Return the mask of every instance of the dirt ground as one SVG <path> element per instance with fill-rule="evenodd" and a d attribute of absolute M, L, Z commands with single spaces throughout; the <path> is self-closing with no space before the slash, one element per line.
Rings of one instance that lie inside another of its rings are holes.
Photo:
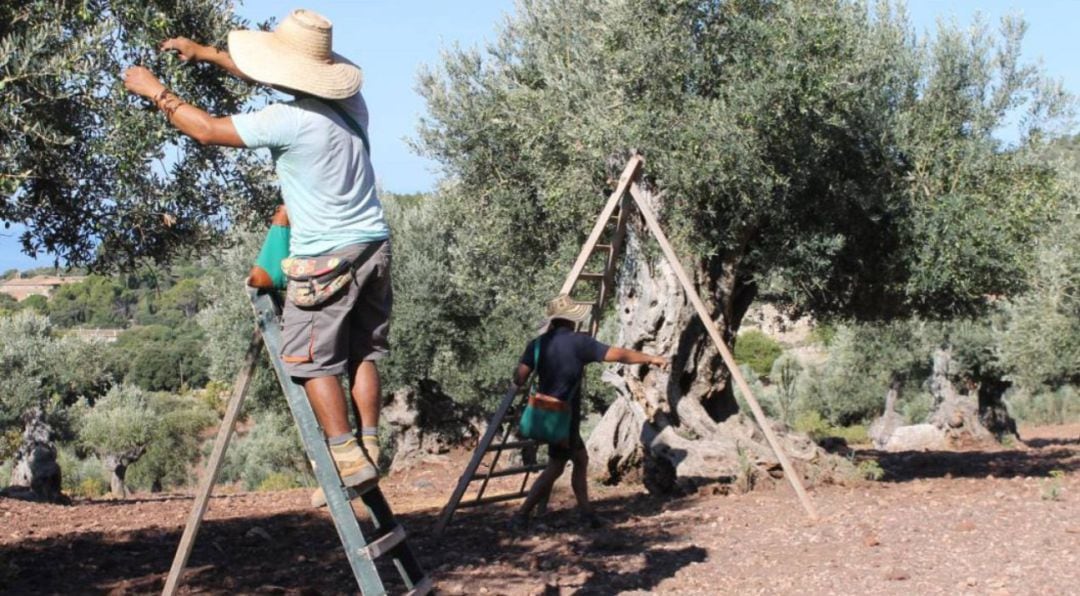
<path fill-rule="evenodd" d="M 853 457 L 877 460 L 886 474 L 881 481 L 815 488 L 810 492 L 822 516 L 817 523 L 808 522 L 788 486 L 741 495 L 703 494 L 672 500 L 658 500 L 633 487 L 593 487 L 599 510 L 612 524 L 602 531 L 578 528 L 568 486 L 560 485 L 550 512 L 528 536 L 515 537 L 504 530 L 512 505 L 462 510 L 441 541 L 429 536 L 440 509 L 462 469 L 467 452 L 435 457 L 418 467 L 385 479 L 382 489 L 408 531 L 411 546 L 443 594 L 728 594 L 940 594 L 1080 594 L 1080 425 L 1021 429 L 1026 445 L 1002 450 L 887 454 L 863 450 Z M 190 497 L 153 495 L 121 501 L 79 501 L 69 506 L 34 504 L 0 498 L 0 594 L 159 593 L 192 501 Z M 228 494 L 214 498 L 185 576 L 184 593 L 340 594 L 356 590 L 328 514 L 308 509 L 306 489 L 276 492 Z"/>

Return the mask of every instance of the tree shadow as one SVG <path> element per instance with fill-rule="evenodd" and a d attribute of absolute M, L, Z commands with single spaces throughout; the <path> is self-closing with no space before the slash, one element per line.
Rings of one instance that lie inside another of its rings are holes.
<path fill-rule="evenodd" d="M 1027 477 L 1047 477 L 1053 471 L 1075 472 L 1080 470 L 1080 454 L 1074 449 L 1062 447 L 1027 450 L 975 451 L 920 451 L 888 452 L 868 449 L 855 451 L 853 457 L 856 462 L 875 460 L 884 472 L 881 482 L 905 482 L 918 479 L 950 477 L 955 478 L 983 478 L 991 475 L 998 478 Z M 1035 446 L 1033 441 L 1028 444 Z"/>
<path fill-rule="evenodd" d="M 1080 446 L 1080 437 L 1074 438 L 1038 438 L 1025 440 L 1024 443 L 1030 447 L 1038 449 L 1054 446 L 1066 447 L 1069 446 Z"/>
<path fill-rule="evenodd" d="M 492 593 L 529 592 L 556 585 L 586 593 L 609 593 L 621 590 L 650 590 L 685 566 L 708 558 L 705 549 L 692 545 L 673 546 L 681 536 L 654 523 L 636 527 L 633 520 L 661 514 L 672 503 L 639 495 L 597 500 L 597 509 L 613 526 L 599 530 L 581 529 L 573 510 L 561 509 L 547 513 L 538 529 L 525 537 L 515 536 L 505 529 L 514 506 L 463 511 L 439 541 L 431 536 L 439 511 L 429 510 L 399 516 L 409 535 L 409 544 L 420 563 L 443 592 L 476 593 L 478 586 L 487 586 Z M 204 521 L 185 574 L 181 593 L 353 594 L 357 587 L 333 525 L 326 512 L 291 511 L 286 513 Z M 172 523 L 165 527 L 116 532 L 83 532 L 22 542 L 5 547 L 0 556 L 0 592 L 13 594 L 84 593 L 137 594 L 161 593 L 182 529 Z M 378 562 L 389 593 L 404 593 L 405 587 L 389 558 Z"/>

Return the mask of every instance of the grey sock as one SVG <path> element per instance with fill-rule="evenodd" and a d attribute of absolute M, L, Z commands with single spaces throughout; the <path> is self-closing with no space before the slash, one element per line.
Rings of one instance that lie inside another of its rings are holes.
<path fill-rule="evenodd" d="M 328 438 L 328 444 L 331 446 L 337 446 L 342 445 L 348 442 L 350 440 L 355 438 L 351 433 L 346 433 L 344 434 Z"/>
<path fill-rule="evenodd" d="M 378 427 L 362 427 L 361 433 L 363 437 L 378 437 Z"/>

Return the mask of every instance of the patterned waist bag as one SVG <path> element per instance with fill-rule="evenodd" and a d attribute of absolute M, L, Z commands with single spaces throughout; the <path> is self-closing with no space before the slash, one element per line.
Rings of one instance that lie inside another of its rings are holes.
<path fill-rule="evenodd" d="M 310 308 L 318 306 L 332 298 L 354 278 L 353 274 L 356 269 L 375 253 L 384 242 L 374 242 L 367 245 L 363 251 L 354 258 L 348 258 L 337 255 L 327 255 L 315 257 L 289 257 L 281 261 L 282 271 L 287 279 L 286 296 L 295 305 L 302 308 Z"/>

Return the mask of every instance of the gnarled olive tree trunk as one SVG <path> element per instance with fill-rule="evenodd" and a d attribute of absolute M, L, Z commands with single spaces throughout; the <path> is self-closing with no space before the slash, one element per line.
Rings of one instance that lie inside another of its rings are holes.
<path fill-rule="evenodd" d="M 10 496 L 50 502 L 59 502 L 64 500 L 61 490 L 61 470 L 56 458 L 57 452 L 52 440 L 52 430 L 46 420 L 44 409 L 40 407 L 34 407 L 24 414 L 24 429 L 20 445 L 15 455 L 15 464 L 12 470 L 9 487 L 5 492 Z"/>
<path fill-rule="evenodd" d="M 1007 435 L 1018 439 L 1016 424 L 1009 414 L 1002 399 L 1008 383 L 999 379 L 968 380 L 959 386 L 953 381 L 957 379 L 952 350 L 947 346 L 936 348 L 932 356 L 932 371 L 929 380 L 929 389 L 934 398 L 932 410 L 925 423 L 903 426 L 893 426 L 873 437 L 877 446 L 890 451 L 933 450 L 988 444 L 1003 440 Z M 871 427 L 885 426 L 885 419 L 890 416 L 891 405 L 887 399 L 886 413 Z"/>
<path fill-rule="evenodd" d="M 111 495 L 117 498 L 127 498 L 130 494 L 126 484 L 126 470 L 145 453 L 147 446 L 141 445 L 120 453 L 107 453 L 102 456 L 103 465 L 110 475 L 110 483 Z"/>
<path fill-rule="evenodd" d="M 756 478 L 782 478 L 780 465 L 755 422 L 739 412 L 726 367 L 678 282 L 673 269 L 662 257 L 647 258 L 641 247 L 647 232 L 637 228 L 628 235 L 623 273 L 615 299 L 620 330 L 614 341 L 615 345 L 668 355 L 673 360 L 670 373 L 647 367 L 621 365 L 606 372 L 603 378 L 617 391 L 617 397 L 587 441 L 593 471 L 609 483 L 640 473 L 649 491 L 666 492 L 692 489 L 702 483 L 739 480 L 749 487 Z M 731 349 L 738 327 L 756 293 L 756 287 L 740 280 L 737 259 L 698 261 L 693 271 L 702 295 Z M 773 428 L 798 469 L 805 471 L 808 463 L 823 464 L 830 458 L 806 437 L 789 432 L 777 423 Z"/>

